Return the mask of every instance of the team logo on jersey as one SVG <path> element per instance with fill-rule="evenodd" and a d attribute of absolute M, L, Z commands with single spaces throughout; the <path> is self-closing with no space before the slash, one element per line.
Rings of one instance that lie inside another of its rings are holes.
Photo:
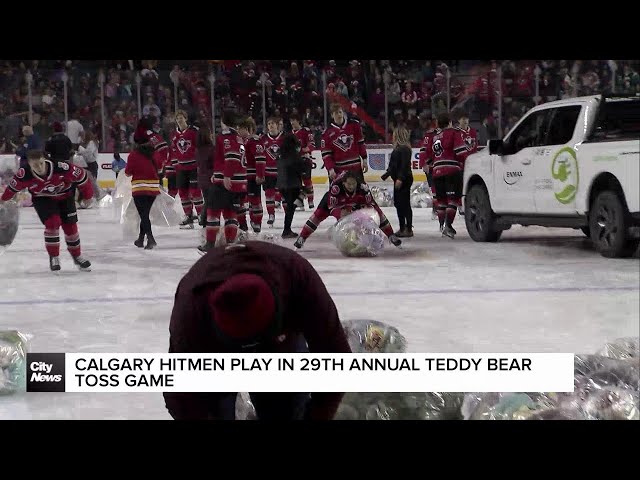
<path fill-rule="evenodd" d="M 444 150 L 442 146 L 440 138 L 433 143 L 432 147 L 433 153 L 434 151 L 435 156 L 439 157 L 443 154 Z"/>
<path fill-rule="evenodd" d="M 277 159 L 280 147 L 276 144 L 272 144 L 267 149 L 266 148 L 267 152 L 272 159 Z"/>
<path fill-rule="evenodd" d="M 344 152 L 346 152 L 352 147 L 354 140 L 353 135 L 341 134 L 332 143 Z"/>
<path fill-rule="evenodd" d="M 64 189 L 65 183 L 63 182 L 57 185 L 53 184 L 47 184 L 39 191 L 45 193 L 52 195 L 58 194 L 60 192 Z"/>
<path fill-rule="evenodd" d="M 231 145 L 230 144 L 230 140 L 228 139 L 224 139 L 223 144 L 225 149 L 230 149 Z"/>
<path fill-rule="evenodd" d="M 340 187 L 337 185 L 333 185 L 331 188 L 331 195 L 338 195 L 340 192 Z"/>
<path fill-rule="evenodd" d="M 260 153 L 264 152 L 264 149 L 262 145 L 258 144 L 257 144 L 255 149 L 256 151 L 256 153 Z"/>
<path fill-rule="evenodd" d="M 466 137 L 464 141 L 466 146 L 467 150 L 471 150 L 474 148 L 475 144 L 476 143 L 474 138 L 469 136 L 467 137 Z"/>
<path fill-rule="evenodd" d="M 24 178 L 25 174 L 26 173 L 24 168 L 20 168 L 16 174 L 16 177 L 21 179 Z"/>
<path fill-rule="evenodd" d="M 182 136 L 176 143 L 178 150 L 183 154 L 184 154 L 190 149 L 191 145 L 191 141 L 186 139 Z"/>

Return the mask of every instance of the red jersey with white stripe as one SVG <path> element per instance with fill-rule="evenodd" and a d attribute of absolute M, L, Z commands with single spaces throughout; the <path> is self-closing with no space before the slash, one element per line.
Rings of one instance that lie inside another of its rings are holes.
<path fill-rule="evenodd" d="M 196 156 L 196 146 L 197 142 L 198 128 L 194 126 L 189 126 L 182 132 L 178 127 L 173 133 L 171 139 L 172 160 L 175 160 L 174 164 L 176 171 L 187 171 L 197 169 Z"/>
<path fill-rule="evenodd" d="M 264 158 L 264 150 L 260 141 L 260 137 L 253 135 L 245 140 L 244 145 L 244 153 L 246 161 L 247 167 L 247 180 L 256 180 L 256 157 L 260 156 Z"/>
<path fill-rule="evenodd" d="M 346 209 L 352 211 L 356 210 L 363 207 L 377 207 L 367 184 L 359 184 L 355 191 L 351 193 L 347 191 L 342 182 L 335 182 L 330 186 L 328 202 L 329 211 L 336 209 L 342 210 Z"/>
<path fill-rule="evenodd" d="M 161 135 L 152 131 L 148 131 L 149 141 L 153 145 L 154 149 L 154 160 L 155 164 L 159 166 L 159 171 L 160 173 L 167 162 L 169 156 L 169 146 L 168 144 Z"/>
<path fill-rule="evenodd" d="M 260 141 L 264 151 L 261 157 L 256 157 L 256 177 L 277 177 L 277 161 L 284 136 L 282 132 L 274 136 L 273 136 L 268 133 L 264 135 Z"/>
<path fill-rule="evenodd" d="M 467 157 L 472 154 L 477 152 L 478 148 L 477 136 L 477 132 L 474 128 L 469 127 L 465 130 L 457 126 L 457 130 L 458 130 L 462 136 L 465 148 L 465 150 L 460 149 L 457 153 L 461 162 L 463 169 L 464 167 L 464 163 Z"/>
<path fill-rule="evenodd" d="M 419 168 L 424 169 L 425 165 L 429 165 L 432 158 L 431 147 L 431 138 L 441 129 L 431 129 L 425 133 L 419 153 Z"/>
<path fill-rule="evenodd" d="M 337 173 L 348 170 L 358 171 L 362 171 L 362 159 L 367 159 L 367 153 L 359 120 L 349 118 L 344 121 L 342 125 L 338 125 L 332 122 L 328 128 L 323 132 L 321 144 L 322 158 L 327 171 L 333 170 Z"/>
<path fill-rule="evenodd" d="M 93 188 L 85 170 L 73 164 L 49 160 L 45 160 L 45 173 L 41 176 L 35 173 L 28 164 L 18 170 L 3 193 L 1 200 L 9 200 L 22 190 L 27 189 L 33 198 L 49 198 L 53 200 L 64 200 L 73 195 L 73 185 L 77 186 L 82 194 L 82 198 L 89 199 L 93 196 Z"/>
<path fill-rule="evenodd" d="M 223 185 L 224 178 L 227 177 L 231 179 L 231 188 L 229 191 L 236 193 L 243 193 L 247 191 L 246 171 L 245 164 L 245 146 L 242 138 L 235 129 L 231 128 L 216 136 L 216 149 L 214 159 L 214 168 L 213 175 L 215 184 Z"/>
<path fill-rule="evenodd" d="M 429 142 L 431 149 L 431 153 L 433 173 L 434 178 L 457 173 L 463 169 L 458 154 L 466 150 L 463 137 L 459 130 L 452 128 L 446 128 L 434 134 L 431 138 Z"/>

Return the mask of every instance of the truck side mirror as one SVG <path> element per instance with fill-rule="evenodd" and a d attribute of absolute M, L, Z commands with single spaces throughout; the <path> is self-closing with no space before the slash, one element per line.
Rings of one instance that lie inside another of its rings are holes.
<path fill-rule="evenodd" d="M 493 140 L 489 140 L 488 146 L 489 148 L 489 153 L 492 155 L 502 155 L 503 153 L 503 149 L 504 145 L 503 140 L 499 139 L 495 139 Z"/>

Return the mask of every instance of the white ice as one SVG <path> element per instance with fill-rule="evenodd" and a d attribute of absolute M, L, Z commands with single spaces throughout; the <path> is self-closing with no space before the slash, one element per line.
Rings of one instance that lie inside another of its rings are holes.
<path fill-rule="evenodd" d="M 326 230 L 334 220 L 328 219 L 308 241 L 301 253 L 315 266 L 332 294 L 342 319 L 373 319 L 395 324 L 408 339 L 411 352 L 560 352 L 593 353 L 615 338 L 638 335 L 640 275 L 638 259 L 606 259 L 597 254 L 579 230 L 513 227 L 495 244 L 475 244 L 466 234 L 463 218 L 457 217 L 455 225 L 459 235 L 453 240 L 442 237 L 429 209 L 413 209 L 415 237 L 404 240 L 402 251 L 388 244 L 380 257 L 360 259 L 344 258 L 327 239 Z M 83 252 L 93 263 L 92 273 L 76 271 L 62 241 L 61 246 L 62 271 L 57 277 L 50 272 L 43 244 L 43 228 L 31 207 L 22 210 L 20 230 L 13 245 L 0 258 L 0 329 L 16 329 L 32 335 L 32 352 L 166 352 L 168 347 L 168 324 L 176 285 L 183 274 L 201 257 L 195 248 L 200 242 L 200 230 L 156 229 L 157 249 L 148 252 L 122 240 L 122 228 L 105 209 L 79 210 L 79 226 Z M 161 394 L 129 394 L 26 393 L 0 397 L 0 419 L 169 419 Z M 311 213 L 307 211 L 295 215 L 294 230 L 298 231 Z M 394 207 L 383 208 L 393 225 L 398 226 Z M 276 213 L 276 233 L 282 230 L 283 210 Z M 316 185 L 317 203 L 326 189 Z"/>

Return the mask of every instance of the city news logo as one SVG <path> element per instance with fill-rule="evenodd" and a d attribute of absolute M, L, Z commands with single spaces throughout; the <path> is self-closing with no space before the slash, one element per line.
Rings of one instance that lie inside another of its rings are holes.
<path fill-rule="evenodd" d="M 27 377 L 26 392 L 65 392 L 65 353 L 27 353 Z"/>

